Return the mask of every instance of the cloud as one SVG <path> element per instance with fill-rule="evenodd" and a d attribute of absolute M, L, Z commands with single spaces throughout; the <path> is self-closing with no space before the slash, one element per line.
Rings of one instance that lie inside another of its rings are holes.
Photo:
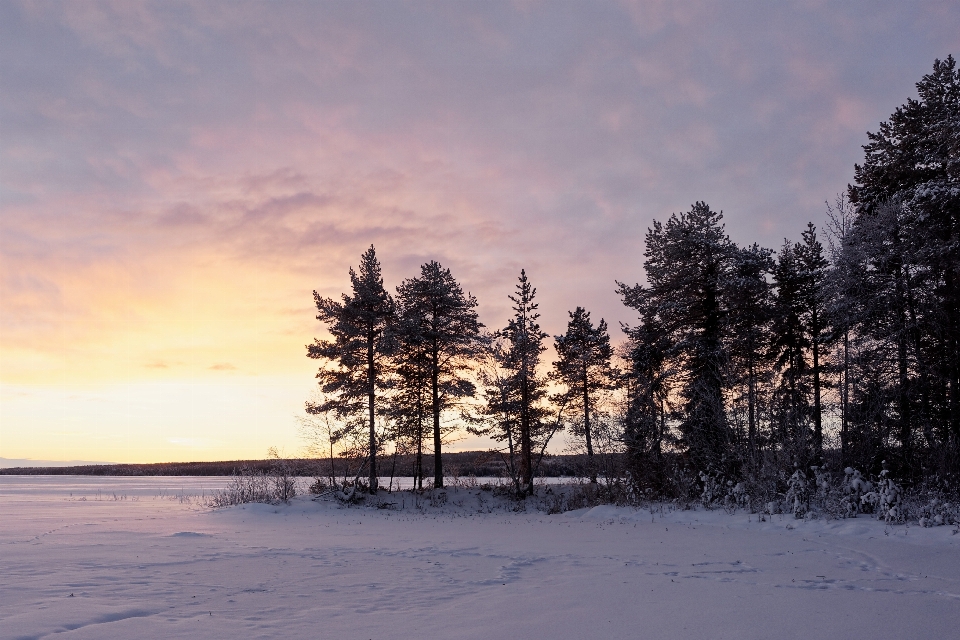
<path fill-rule="evenodd" d="M 210 370 L 219 371 L 234 371 L 238 369 L 237 367 L 229 363 L 217 363 L 209 367 Z"/>
<path fill-rule="evenodd" d="M 417 273 L 420 263 L 437 258 L 480 298 L 482 319 L 493 328 L 504 322 L 515 277 L 524 267 L 538 288 L 545 329 L 560 334 L 569 309 L 582 304 L 611 323 L 632 318 L 614 294 L 613 280 L 642 281 L 643 238 L 649 225 L 702 199 L 723 212 L 734 239 L 773 246 L 823 218 L 823 205 L 849 182 L 867 132 L 904 102 L 934 59 L 958 50 L 957 3 L 735 3 L 728 5 L 650 1 L 581 3 L 288 3 L 278 7 L 261 3 L 3 3 L 0 7 L 0 116 L 5 126 L 0 155 L 0 336 L 5 378 L 215 375 L 221 362 L 249 374 L 300 370 L 304 344 L 319 332 L 310 292 L 335 297 L 348 286 L 347 270 L 375 243 L 390 287 Z"/>

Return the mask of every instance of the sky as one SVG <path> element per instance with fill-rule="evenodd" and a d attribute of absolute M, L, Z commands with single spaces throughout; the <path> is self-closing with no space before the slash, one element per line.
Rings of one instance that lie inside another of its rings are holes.
<path fill-rule="evenodd" d="M 827 203 L 846 189 L 870 131 L 915 93 L 915 84 L 939 58 L 960 54 L 960 5 L 952 1 L 650 2 L 19 2 L 0 0 L 0 458 L 133 462 L 262 458 L 270 445 L 297 456 L 304 448 L 297 418 L 315 386 L 316 362 L 305 357 L 305 345 L 324 335 L 311 294 L 335 297 L 349 288 L 348 270 L 373 243 L 391 290 L 428 260 L 439 260 L 479 301 L 480 318 L 492 330 L 507 322 L 510 295 L 522 268 L 538 290 L 542 325 L 552 336 L 563 332 L 569 311 L 580 305 L 607 321 L 620 341 L 619 323 L 634 320 L 615 293 L 616 281 L 643 282 L 644 236 L 650 225 L 701 201 L 722 212 L 732 240 L 777 248 L 811 222 L 823 227 Z M 465 438 L 452 447 L 473 449 L 484 444 Z"/>

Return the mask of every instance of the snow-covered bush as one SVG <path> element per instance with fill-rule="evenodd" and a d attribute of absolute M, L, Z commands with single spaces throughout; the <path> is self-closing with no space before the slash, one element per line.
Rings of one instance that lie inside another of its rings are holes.
<path fill-rule="evenodd" d="M 702 484 L 700 499 L 702 506 L 709 509 L 721 504 L 728 513 L 733 513 L 739 508 L 750 508 L 750 497 L 746 487 L 743 482 L 735 482 L 731 480 L 725 480 L 723 474 L 711 472 L 701 472 L 699 476 Z"/>
<path fill-rule="evenodd" d="M 330 489 L 330 485 L 328 483 L 329 478 L 315 476 L 314 481 L 308 488 L 308 492 L 315 495 L 321 495 L 325 493 Z"/>
<path fill-rule="evenodd" d="M 799 468 L 797 468 L 787 481 L 787 492 L 785 496 L 785 505 L 794 514 L 795 518 L 803 518 L 809 512 L 809 504 L 808 481 L 806 474 Z"/>
<path fill-rule="evenodd" d="M 915 520 L 923 527 L 932 527 L 944 525 L 956 525 L 960 532 L 960 492 L 954 484 L 940 477 L 934 477 L 927 480 L 917 486 L 904 489 L 900 507 L 906 519 Z"/>
<path fill-rule="evenodd" d="M 722 476 L 718 473 L 713 473 L 712 470 L 707 472 L 700 472 L 699 477 L 702 484 L 702 490 L 700 496 L 700 503 L 706 508 L 710 508 L 725 495 L 724 484 Z"/>
<path fill-rule="evenodd" d="M 268 448 L 268 456 L 272 461 L 269 473 L 269 476 L 272 483 L 272 490 L 274 501 L 287 502 L 296 495 L 296 487 L 294 471 L 288 460 L 281 455 L 275 447 Z"/>
<path fill-rule="evenodd" d="M 725 498 L 725 508 L 732 513 L 738 508 L 747 509 L 750 507 L 750 497 L 743 482 L 732 483 L 731 481 L 727 481 L 728 486 Z"/>
<path fill-rule="evenodd" d="M 363 500 L 367 494 L 366 486 L 359 480 L 355 480 L 351 485 L 345 482 L 334 490 L 334 496 L 338 501 L 351 504 L 359 502 Z"/>
<path fill-rule="evenodd" d="M 901 505 L 903 490 L 892 478 L 884 460 L 884 468 L 875 490 L 865 493 L 861 498 L 861 503 L 870 505 L 876 508 L 878 517 L 882 517 L 887 523 L 904 521 L 904 515 Z"/>
<path fill-rule="evenodd" d="M 861 512 L 862 508 L 865 504 L 862 499 L 865 494 L 873 491 L 873 484 L 862 478 L 862 472 L 847 466 L 844 470 L 845 476 L 843 482 L 843 496 L 840 503 L 842 513 L 844 517 L 854 517 Z"/>
<path fill-rule="evenodd" d="M 960 524 L 960 519 L 957 515 L 957 510 L 953 503 L 940 501 L 938 498 L 932 498 L 929 502 L 918 509 L 918 521 L 920 526 L 927 527 L 938 526 L 957 523 Z"/>
<path fill-rule="evenodd" d="M 815 466 L 810 467 L 814 475 L 815 494 L 815 498 L 822 501 L 828 499 L 833 489 L 833 484 L 831 475 L 825 466 Z"/>

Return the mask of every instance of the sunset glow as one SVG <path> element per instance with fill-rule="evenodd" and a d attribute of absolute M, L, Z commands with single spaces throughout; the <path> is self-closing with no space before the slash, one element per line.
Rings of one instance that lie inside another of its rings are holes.
<path fill-rule="evenodd" d="M 321 335 L 311 291 L 335 298 L 349 286 L 348 269 L 374 243 L 390 290 L 432 258 L 444 264 L 479 301 L 480 320 L 493 329 L 502 326 L 521 267 L 536 286 L 544 330 L 558 335 L 578 304 L 607 321 L 619 341 L 618 323 L 634 321 L 615 293 L 615 281 L 641 281 L 644 233 L 650 224 L 701 199 L 721 211 L 734 241 L 775 247 L 799 236 L 807 221 L 823 223 L 826 202 L 846 188 L 870 131 L 904 101 L 935 58 L 960 53 L 960 9 L 956 2 L 808 2 L 786 9 L 775 3 L 676 3 L 651 1 L 582 3 L 98 2 L 3 2 L 0 6 L 0 458 L 134 462 L 260 458 L 271 445 L 295 455 L 303 449 L 296 418 L 313 388 L 317 363 L 305 358 L 305 345 Z"/>

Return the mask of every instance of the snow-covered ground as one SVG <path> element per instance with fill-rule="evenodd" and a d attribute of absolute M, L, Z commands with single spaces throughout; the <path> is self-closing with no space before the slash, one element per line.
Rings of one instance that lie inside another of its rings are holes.
<path fill-rule="evenodd" d="M 747 514 L 718 511 L 648 511 L 604 506 L 556 515 L 505 511 L 492 493 L 474 489 L 447 490 L 446 502 L 393 493 L 402 508 L 342 507 L 334 502 L 296 498 L 289 506 L 249 505 L 214 511 L 202 506 L 198 497 L 226 484 L 224 478 L 0 477 L 0 637 L 5 638 L 328 638 L 332 639 L 411 638 L 960 638 L 960 538 L 951 528 L 887 527 L 873 519 L 805 522 L 778 516 L 764 523 Z"/>

